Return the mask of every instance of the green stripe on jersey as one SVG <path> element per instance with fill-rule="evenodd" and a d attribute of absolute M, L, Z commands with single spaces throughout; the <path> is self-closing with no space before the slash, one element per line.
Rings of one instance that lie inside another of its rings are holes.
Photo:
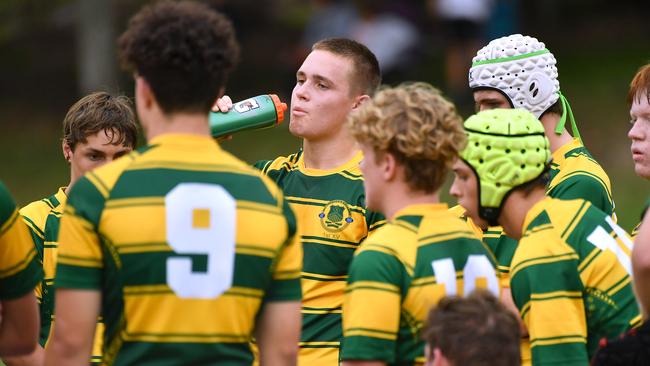
<path fill-rule="evenodd" d="M 162 197 L 171 191 L 176 185 L 187 182 L 216 184 L 221 186 L 225 189 L 237 200 L 253 201 L 259 203 L 277 206 L 277 201 L 269 191 L 260 178 L 254 175 L 241 174 L 232 172 L 194 171 L 170 169 L 143 169 L 141 170 L 127 170 L 121 176 L 111 192 L 111 199 L 129 198 Z"/>
<path fill-rule="evenodd" d="M 197 272 L 205 272 L 207 268 L 207 255 L 194 254 L 190 255 L 175 255 L 173 251 L 167 252 L 128 253 L 120 255 L 122 266 L 119 270 L 124 286 L 136 286 L 166 284 L 167 280 L 166 264 L 168 258 L 192 258 L 192 271 Z M 232 286 L 260 289 L 264 289 L 268 286 L 270 279 L 269 273 L 272 262 L 271 258 L 257 256 L 245 254 L 235 254 L 235 267 Z"/>
<path fill-rule="evenodd" d="M 77 181 L 71 189 L 66 207 L 74 207 L 76 215 L 81 217 L 87 220 L 96 227 L 98 227 L 100 218 L 105 204 L 105 200 L 99 189 L 84 176 Z"/>
<path fill-rule="evenodd" d="M 312 240 L 302 239 L 303 249 L 303 272 L 331 276 L 341 276 L 347 274 L 356 247 L 342 247 L 323 244 Z M 321 278 L 312 278 L 318 280 L 327 281 Z M 346 279 L 336 279 L 343 282 Z"/>
<path fill-rule="evenodd" d="M 249 343 L 160 343 L 124 342 L 118 357 L 113 360 L 108 360 L 107 365 L 116 366 L 128 366 L 132 365 L 145 366 L 155 366 L 176 364 L 193 365 L 249 366 L 253 363 L 253 357 Z"/>
<path fill-rule="evenodd" d="M 588 364 L 589 359 L 586 347 L 584 343 L 574 342 L 576 343 L 564 343 L 545 346 L 532 346 L 532 361 L 533 365 L 579 365 Z"/>
<path fill-rule="evenodd" d="M 341 313 L 330 313 L 320 314 L 302 313 L 302 331 L 300 341 L 303 342 L 341 342 L 342 330 Z"/>

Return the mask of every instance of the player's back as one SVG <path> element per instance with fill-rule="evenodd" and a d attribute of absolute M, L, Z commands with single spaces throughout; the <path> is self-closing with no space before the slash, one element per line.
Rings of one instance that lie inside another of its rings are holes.
<path fill-rule="evenodd" d="M 424 320 L 429 309 L 440 301 L 441 297 L 454 295 L 463 296 L 478 288 L 489 290 L 499 298 L 499 282 L 497 276 L 495 258 L 488 248 L 479 239 L 466 223 L 447 210 L 443 210 L 426 215 L 420 223 L 418 233 L 418 247 L 413 279 L 406 302 L 413 301 L 420 301 L 415 312 L 417 319 Z"/>
<path fill-rule="evenodd" d="M 73 188 L 63 220 L 82 220 L 94 225 L 101 236 L 98 246 L 77 244 L 69 237 L 62 237 L 57 280 L 65 287 L 67 282 L 82 281 L 92 288 L 101 288 L 103 296 L 102 312 L 106 326 L 105 339 L 105 362 L 110 365 L 157 365 L 162 363 L 172 365 L 250 365 L 253 358 L 249 346 L 257 314 L 265 301 L 300 301 L 300 285 L 301 247 L 294 240 L 296 226 L 294 217 L 280 190 L 256 171 L 224 151 L 211 138 L 189 135 L 165 135 L 152 140 L 150 145 L 127 157 L 90 173 Z"/>
<path fill-rule="evenodd" d="M 631 268 L 629 256 L 632 244 L 626 232 L 615 224 L 611 217 L 584 200 L 561 200 L 546 197 L 528 212 L 524 226 L 524 232 L 512 262 L 511 283 L 514 298 L 530 331 L 533 359 L 542 360 L 546 357 L 576 357 L 581 354 L 591 356 L 602 337 L 612 338 L 639 324 L 640 319 L 631 284 Z M 586 348 L 582 349 L 578 345 L 586 343 Z M 552 342 L 545 341 L 552 338 L 558 338 Z"/>
<path fill-rule="evenodd" d="M 447 295 L 464 295 L 478 288 L 490 290 L 495 296 L 499 296 L 499 284 L 496 274 L 494 258 L 464 222 L 449 212 L 445 204 L 423 204 L 409 206 L 401 210 L 385 225 L 369 236 L 360 248 L 351 267 L 344 310 L 345 344 L 342 351 L 344 360 L 367 359 L 380 360 L 392 365 L 422 365 L 424 361 L 424 346 L 420 332 L 429 310 Z"/>

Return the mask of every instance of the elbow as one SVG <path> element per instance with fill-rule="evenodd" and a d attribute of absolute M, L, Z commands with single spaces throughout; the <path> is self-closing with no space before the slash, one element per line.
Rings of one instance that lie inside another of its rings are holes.
<path fill-rule="evenodd" d="M 650 248 L 646 248 L 641 245 L 636 245 L 633 250 L 631 259 L 633 268 L 634 274 L 637 279 L 650 276 Z"/>
<path fill-rule="evenodd" d="M 297 365 L 298 352 L 299 348 L 297 343 L 291 342 L 285 342 L 282 344 L 278 345 L 276 350 L 277 354 L 277 359 L 282 360 L 284 365 Z"/>
<path fill-rule="evenodd" d="M 0 357 L 12 357 L 29 355 L 36 349 L 37 341 L 36 337 L 32 338 L 26 337 L 21 338 L 16 338 L 15 340 L 6 342 L 6 344 L 0 345 Z"/>
<path fill-rule="evenodd" d="M 289 366 L 293 366 L 297 365 L 298 351 L 298 343 L 290 343 L 284 342 L 274 344 L 272 348 L 262 347 L 260 349 L 260 366 L 276 365 Z"/>

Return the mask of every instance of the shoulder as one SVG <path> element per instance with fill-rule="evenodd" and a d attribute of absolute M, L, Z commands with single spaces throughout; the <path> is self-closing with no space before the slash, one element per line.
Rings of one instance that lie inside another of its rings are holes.
<path fill-rule="evenodd" d="M 578 147 L 566 153 L 562 164 L 559 168 L 559 172 L 551 182 L 550 187 L 552 188 L 569 179 L 575 184 L 588 185 L 595 185 L 609 191 L 611 186 L 609 177 L 602 167 L 589 153 L 584 147 Z"/>
<path fill-rule="evenodd" d="M 362 262 L 364 260 L 360 258 L 367 258 L 367 253 L 371 252 L 383 254 L 394 258 L 401 262 L 406 266 L 411 267 L 414 265 L 415 256 L 417 248 L 417 228 L 400 221 L 390 221 L 373 232 L 360 246 L 355 255 L 355 261 L 358 256 Z"/>
<path fill-rule="evenodd" d="M 282 170 L 289 171 L 296 170 L 298 161 L 303 151 L 298 152 L 287 156 L 281 156 L 271 160 L 260 160 L 253 164 L 253 166 L 261 171 L 265 174 L 267 174 L 272 171 Z"/>
<path fill-rule="evenodd" d="M 30 228 L 30 229 L 42 232 L 44 231 L 48 216 L 51 211 L 54 207 L 50 201 L 45 198 L 40 200 L 32 202 L 25 206 L 19 210 L 20 214 L 23 218 L 23 219 Z"/>
<path fill-rule="evenodd" d="M 418 232 L 419 242 L 436 242 L 462 238 L 479 241 L 478 233 L 480 229 L 472 224 L 470 224 L 457 216 L 454 211 L 449 210 L 435 217 L 429 216 L 425 216 L 420 225 Z"/>

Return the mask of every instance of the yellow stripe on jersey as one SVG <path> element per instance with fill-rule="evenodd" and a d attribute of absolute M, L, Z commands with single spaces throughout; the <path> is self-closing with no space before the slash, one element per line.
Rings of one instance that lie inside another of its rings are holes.
<path fill-rule="evenodd" d="M 263 294 L 261 290 L 242 288 L 232 288 L 216 299 L 183 299 L 176 296 L 171 290 L 167 292 L 141 292 L 125 287 L 124 309 L 127 320 L 126 331 L 129 339 L 133 341 L 170 342 L 216 342 L 220 341 L 245 342 L 253 329 L 255 315 L 261 303 Z M 163 320 L 156 316 L 161 313 L 175 315 Z M 204 319 L 204 314 L 211 314 L 215 315 L 209 319 Z M 217 314 L 210 309 L 220 309 Z M 149 310 L 158 309 L 155 313 Z"/>
<path fill-rule="evenodd" d="M 531 342 L 531 347 L 541 346 L 545 346 L 561 344 L 566 343 L 586 343 L 586 338 L 578 335 L 579 336 L 566 336 L 555 339 L 550 339 L 546 340 L 542 339 L 537 339 Z"/>
<path fill-rule="evenodd" d="M 564 260 L 577 260 L 579 259 L 578 255 L 574 252 L 567 252 L 544 257 L 540 257 L 523 261 L 511 269 L 510 277 L 513 278 L 520 271 L 526 268 L 531 266 L 540 264 L 556 262 Z"/>
<path fill-rule="evenodd" d="M 563 218 L 567 221 L 569 222 L 568 226 L 563 225 L 559 222 L 555 225 L 560 231 L 564 226 L 564 230 L 562 232 L 562 239 L 566 240 L 569 234 L 572 233 L 575 228 L 582 219 L 588 209 L 590 205 L 588 202 L 584 202 L 578 212 L 575 213 L 575 215 L 571 215 L 570 219 L 566 215 L 570 213 L 568 212 L 564 215 L 558 215 L 559 218 Z"/>
<path fill-rule="evenodd" d="M 341 306 L 342 302 L 342 294 L 344 293 L 346 276 L 336 276 L 341 280 L 324 282 L 307 278 L 305 277 L 307 276 L 311 277 L 313 274 L 302 272 L 301 285 L 303 293 L 303 306 L 318 308 L 329 308 Z"/>
<path fill-rule="evenodd" d="M 361 176 L 354 176 L 350 174 L 349 174 L 345 171 L 341 171 L 337 173 L 343 176 L 347 179 L 352 180 L 359 180 L 363 181 L 363 177 Z"/>
<path fill-rule="evenodd" d="M 164 251 L 172 250 L 166 243 L 166 231 L 164 226 L 160 227 L 160 222 L 165 222 L 165 205 L 136 205 L 134 201 L 120 200 L 119 205 L 113 206 L 107 204 L 103 214 L 103 218 L 99 228 L 100 232 L 110 232 L 112 241 L 118 253 L 130 253 Z M 277 249 L 274 243 L 266 239 L 266 230 L 250 230 L 251 225 L 258 226 L 262 224 L 281 229 L 287 230 L 284 217 L 274 205 L 254 205 L 244 202 L 244 207 L 238 210 L 236 234 L 238 242 L 237 253 L 244 254 L 258 255 L 271 258 L 277 254 Z M 128 224 L 133 222 L 138 222 L 138 228 Z M 252 207 L 264 208 L 264 210 L 257 210 Z M 149 220 L 140 220 L 146 216 Z M 128 227 L 132 230 L 120 229 Z"/>
<path fill-rule="evenodd" d="M 522 307 L 522 317 L 529 330 L 532 329 L 531 334 L 531 343 L 535 343 L 535 339 L 578 335 L 586 339 L 586 319 L 583 305 L 582 296 L 579 292 L 575 295 L 568 291 L 566 295 L 561 295 L 559 291 L 556 296 L 543 296 L 540 298 L 530 300 L 530 307 Z"/>

